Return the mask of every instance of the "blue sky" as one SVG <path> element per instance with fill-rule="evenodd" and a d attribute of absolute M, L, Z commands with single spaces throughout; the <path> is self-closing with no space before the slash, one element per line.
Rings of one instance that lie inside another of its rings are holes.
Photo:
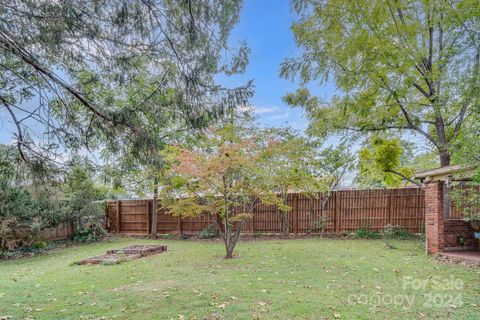
<path fill-rule="evenodd" d="M 261 124 L 271 126 L 282 126 L 287 123 L 294 128 L 303 131 L 308 124 L 300 108 L 291 108 L 282 102 L 282 98 L 286 93 L 294 91 L 297 85 L 279 77 L 280 65 L 285 58 L 292 57 L 299 54 L 299 50 L 296 46 L 290 26 L 296 19 L 295 13 L 291 9 L 289 0 L 245 0 L 239 23 L 233 31 L 231 38 L 232 45 L 240 41 L 245 40 L 251 49 L 250 62 L 244 75 L 227 78 L 223 77 L 219 78 L 219 82 L 230 87 L 242 85 L 247 81 L 253 79 L 255 87 L 255 94 L 250 102 L 255 108 Z M 325 85 L 312 84 L 314 93 L 322 97 L 329 98 L 335 93 L 335 87 L 330 83 Z"/>

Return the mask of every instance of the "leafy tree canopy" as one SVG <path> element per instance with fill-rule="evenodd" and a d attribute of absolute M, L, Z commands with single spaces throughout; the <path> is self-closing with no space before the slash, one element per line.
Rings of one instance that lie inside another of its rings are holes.
<path fill-rule="evenodd" d="M 225 89 L 215 83 L 214 76 L 219 73 L 231 74 L 243 71 L 247 61 L 248 49 L 242 42 L 237 49 L 227 46 L 228 35 L 238 20 L 242 0 L 219 1 L 213 0 L 185 1 L 154 0 L 88 1 L 0 1 L 0 110 L 8 116 L 16 129 L 15 138 L 20 156 L 26 161 L 39 156 L 49 160 L 58 159 L 61 145 L 70 148 L 91 147 L 104 143 L 115 151 L 125 146 L 138 152 L 157 148 L 162 136 L 158 129 L 176 119 L 179 127 L 199 128 L 206 125 L 209 119 L 219 116 L 227 108 L 244 102 L 250 94 L 250 85 L 234 89 Z"/>
<path fill-rule="evenodd" d="M 291 105 L 304 107 L 310 120 L 309 133 L 321 136 L 340 132 L 351 131 L 360 133 L 392 130 L 400 132 L 409 131 L 425 139 L 438 155 L 442 166 L 449 165 L 451 156 L 455 151 L 455 143 L 463 131 L 465 121 L 478 104 L 480 41 L 480 3 L 475 0 L 441 1 L 431 0 L 369 1 L 368 5 L 358 1 L 340 0 L 293 0 L 293 5 L 300 18 L 292 27 L 297 44 L 303 50 L 300 57 L 286 60 L 282 66 L 281 76 L 300 79 L 300 89 L 285 96 L 285 101 Z M 324 82 L 331 78 L 343 93 L 326 102 L 310 93 L 308 86 L 312 81 Z"/>
<path fill-rule="evenodd" d="M 413 143 L 397 138 L 387 138 L 377 135 L 372 135 L 358 152 L 359 160 L 357 168 L 358 172 L 356 179 L 356 183 L 363 187 L 397 187 L 410 184 L 418 184 L 413 179 L 414 172 L 417 170 L 423 170 L 438 166 L 436 159 L 433 153 L 429 152 L 425 153 L 415 153 Z"/>

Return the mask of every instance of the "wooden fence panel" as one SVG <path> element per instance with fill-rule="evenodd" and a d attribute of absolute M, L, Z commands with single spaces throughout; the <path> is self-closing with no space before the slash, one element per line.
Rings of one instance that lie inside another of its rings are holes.
<path fill-rule="evenodd" d="M 465 205 L 474 212 L 478 212 L 480 209 L 480 185 L 470 185 L 468 184 L 463 186 L 454 188 L 457 190 L 459 189 L 463 194 L 463 196 L 470 200 Z M 458 209 L 455 205 L 454 201 L 452 199 L 449 214 L 449 219 L 454 220 L 462 219 L 463 215 L 462 211 Z"/>
<path fill-rule="evenodd" d="M 412 188 L 410 189 L 405 189 L 393 195 L 393 216 L 391 225 L 399 225 L 408 230 L 414 232 L 422 232 L 424 228 L 425 196 L 423 190 Z"/>
<path fill-rule="evenodd" d="M 210 224 L 215 223 L 214 218 L 211 214 L 205 213 L 203 213 L 195 217 L 186 217 L 182 219 L 181 218 L 182 228 L 183 234 L 195 234 L 202 230 L 206 229 Z"/>
<path fill-rule="evenodd" d="M 148 210 L 148 200 L 131 200 L 129 201 L 122 201 L 120 208 L 120 233 L 135 234 L 147 234 L 147 225 L 148 223 L 146 217 Z"/>
<path fill-rule="evenodd" d="M 157 211 L 157 229 L 158 233 L 166 233 L 164 234 L 173 233 L 180 233 L 180 231 L 179 218 L 171 215 L 163 208 L 161 206 L 160 201 L 157 205 L 158 210 Z"/>
<path fill-rule="evenodd" d="M 287 198 L 287 205 L 291 207 L 289 218 L 290 234 L 303 234 L 323 232 L 331 234 L 340 234 L 346 232 L 352 232 L 361 228 L 366 228 L 379 231 L 387 225 L 399 226 L 412 232 L 422 232 L 424 223 L 424 190 L 417 188 L 401 188 L 397 189 L 341 190 L 332 192 L 329 197 L 318 193 L 314 197 L 299 193 L 290 193 Z M 107 205 L 107 226 L 109 231 L 116 231 L 118 225 L 120 233 L 141 234 L 149 234 L 149 205 L 153 200 L 124 200 L 120 201 L 110 201 Z M 218 217 L 207 213 L 194 217 L 187 217 L 181 218 L 170 215 L 159 203 L 157 212 L 158 218 L 157 227 L 158 233 L 195 234 L 206 228 L 211 224 L 219 221 Z M 274 205 L 258 204 L 254 209 L 253 216 L 245 225 L 243 232 L 252 233 L 281 234 L 281 211 Z M 325 199 L 326 205 L 322 206 Z"/>
<path fill-rule="evenodd" d="M 107 202 L 106 211 L 106 229 L 110 231 L 111 232 L 117 230 L 116 212 L 117 208 L 117 201 L 109 201 Z"/>
<path fill-rule="evenodd" d="M 38 235 L 40 239 L 47 241 L 51 241 L 62 240 L 66 239 L 72 236 L 73 232 L 71 224 L 67 223 L 62 223 L 55 227 L 47 228 L 40 230 Z"/>

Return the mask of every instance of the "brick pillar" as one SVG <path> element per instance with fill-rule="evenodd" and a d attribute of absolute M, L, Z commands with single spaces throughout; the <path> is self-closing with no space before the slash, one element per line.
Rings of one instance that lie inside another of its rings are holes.
<path fill-rule="evenodd" d="M 425 231 L 427 250 L 429 254 L 435 254 L 444 251 L 444 181 L 432 181 L 426 183 L 425 188 Z"/>

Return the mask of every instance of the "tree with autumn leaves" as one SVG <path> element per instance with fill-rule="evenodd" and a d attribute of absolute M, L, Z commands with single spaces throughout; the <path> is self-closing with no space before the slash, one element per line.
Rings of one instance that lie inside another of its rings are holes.
<path fill-rule="evenodd" d="M 300 138 L 287 129 L 283 130 L 260 129 L 245 117 L 233 116 L 204 133 L 192 147 L 171 146 L 166 149 L 164 157 L 169 164 L 169 168 L 161 194 L 163 205 L 175 216 L 196 216 L 202 213 L 209 213 L 220 216 L 219 229 L 222 233 L 226 251 L 226 258 L 232 258 L 234 249 L 244 227 L 253 214 L 254 207 L 259 204 L 276 205 L 281 213 L 284 233 L 288 235 L 288 214 L 291 209 L 286 203 L 286 195 L 292 191 L 313 193 L 325 189 L 325 185 L 331 181 L 324 176 L 320 167 L 316 168 L 314 153 L 312 147 L 305 138 Z"/>
<path fill-rule="evenodd" d="M 189 148 L 174 146 L 168 148 L 166 158 L 170 160 L 171 166 L 167 185 L 162 189 L 163 203 L 170 211 L 171 215 L 182 216 L 195 216 L 205 212 L 219 215 L 221 222 L 219 229 L 223 231 L 223 236 L 226 252 L 226 258 L 232 258 L 234 249 L 241 232 L 247 221 L 252 215 L 254 207 L 259 203 L 283 206 L 281 198 L 276 195 L 270 183 L 271 181 L 262 169 L 264 147 L 252 127 L 241 121 L 237 123 L 227 121 L 207 131 L 194 148 Z"/>

